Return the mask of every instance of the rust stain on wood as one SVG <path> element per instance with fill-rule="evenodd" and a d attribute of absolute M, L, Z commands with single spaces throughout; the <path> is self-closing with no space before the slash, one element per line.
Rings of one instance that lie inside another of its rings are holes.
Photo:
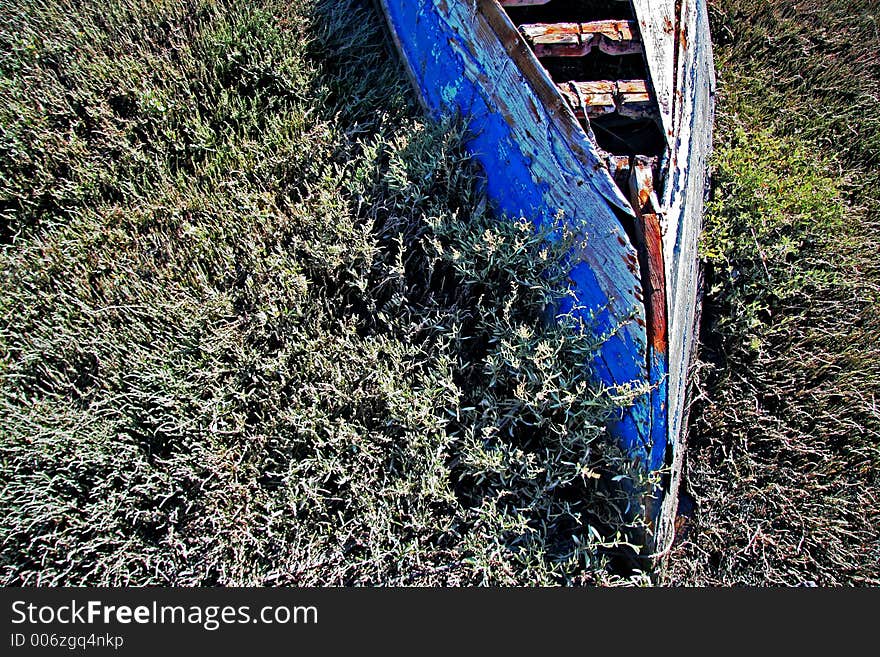
<path fill-rule="evenodd" d="M 648 339 L 657 354 L 666 354 L 668 348 L 667 329 L 667 291 L 662 237 L 659 215 L 659 202 L 654 187 L 654 173 L 652 164 L 647 158 L 635 157 L 631 168 L 629 185 L 631 200 L 637 215 L 635 235 L 636 246 L 639 256 L 643 287 L 646 297 L 646 310 Z"/>

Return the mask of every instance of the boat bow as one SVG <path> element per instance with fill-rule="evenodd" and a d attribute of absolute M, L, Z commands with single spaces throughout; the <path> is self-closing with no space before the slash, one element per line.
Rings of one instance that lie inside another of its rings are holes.
<path fill-rule="evenodd" d="M 629 6 L 633 19 L 548 22 L 524 20 L 554 11 L 553 0 L 379 0 L 398 49 L 427 112 L 435 118 L 460 117 L 466 127 L 466 148 L 485 173 L 487 194 L 498 213 L 509 218 L 525 217 L 539 227 L 551 225 L 560 217 L 581 238 L 569 276 L 579 304 L 557 310 L 573 314 L 604 339 L 595 360 L 587 364 L 599 384 L 638 391 L 636 399 L 608 427 L 614 439 L 650 473 L 681 466 L 682 428 L 687 371 L 695 346 L 697 274 L 696 244 L 706 184 L 706 158 L 710 148 L 713 82 L 705 0 L 681 0 L 679 17 L 674 0 L 634 0 L 632 4 L 597 0 L 606 5 Z M 641 79 L 563 79 L 567 71 L 583 72 L 591 60 L 606 68 L 614 57 L 648 66 Z M 651 515 L 675 515 L 674 500 L 680 476 L 666 478 L 662 513 L 656 503 Z M 657 519 L 659 542 L 669 542 L 671 520 Z M 628 128 L 636 141 L 619 146 L 618 126 Z M 520 12 L 522 20 L 514 21 L 505 10 Z"/>

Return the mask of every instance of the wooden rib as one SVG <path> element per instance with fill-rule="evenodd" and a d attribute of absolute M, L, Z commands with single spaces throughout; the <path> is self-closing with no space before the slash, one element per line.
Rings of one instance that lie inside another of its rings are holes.
<path fill-rule="evenodd" d="M 606 114 L 614 113 L 617 109 L 614 96 L 616 91 L 616 83 L 612 81 L 598 81 L 589 83 L 569 82 L 562 83 L 558 85 L 560 91 L 574 111 L 576 116 L 581 119 L 592 118 Z"/>
<path fill-rule="evenodd" d="M 631 164 L 629 156 L 623 155 L 616 155 L 608 153 L 604 159 L 606 165 L 612 177 L 621 189 L 625 189 L 629 181 Z"/>
<path fill-rule="evenodd" d="M 616 20 L 604 20 L 585 23 L 550 23 L 522 24 L 519 29 L 538 57 L 582 57 L 587 55 L 595 48 L 609 55 L 625 55 L 642 53 L 642 47 L 636 23 L 632 21 Z"/>
<path fill-rule="evenodd" d="M 614 113 L 630 118 L 639 119 L 645 118 L 658 119 L 658 111 L 646 80 L 622 80 L 620 81 L 569 81 L 558 85 L 560 92 L 571 106 L 578 119 L 593 118 Z"/>
<path fill-rule="evenodd" d="M 642 156 L 636 156 L 631 161 L 629 184 L 630 200 L 637 214 L 636 246 L 639 253 L 646 304 L 649 342 L 656 353 L 664 355 L 668 352 L 666 282 L 662 237 L 659 219 L 657 213 L 660 209 L 659 201 L 654 188 L 654 165 L 656 160 Z"/>

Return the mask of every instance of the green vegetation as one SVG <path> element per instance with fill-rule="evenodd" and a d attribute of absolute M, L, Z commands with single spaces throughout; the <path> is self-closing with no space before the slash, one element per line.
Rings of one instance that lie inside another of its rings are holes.
<path fill-rule="evenodd" d="M 425 128 L 369 5 L 351 0 L 264 0 L 248 3 L 202 0 L 26 1 L 0 9 L 0 208 L 4 233 L 0 272 L 0 571 L 4 584 L 519 584 L 619 582 L 605 567 L 629 565 L 642 528 L 638 518 L 622 519 L 634 473 L 603 437 L 603 421 L 624 399 L 588 387 L 583 363 L 595 349 L 590 333 L 544 327 L 542 309 L 565 290 L 559 265 L 566 240 L 551 246 L 523 222 L 500 223 L 490 218 L 453 126 Z"/>
<path fill-rule="evenodd" d="M 622 516 L 637 475 L 603 437 L 603 419 L 626 399 L 588 386 L 582 364 L 597 347 L 585 334 L 543 325 L 543 307 L 564 292 L 559 266 L 565 240 L 553 247 L 522 223 L 498 223 L 489 213 L 453 126 L 425 127 L 369 3 L 356 0 L 111 0 L 0 3 L 0 577 L 4 584 L 511 584 L 648 583 L 633 566 L 643 523 Z M 880 414 L 875 403 L 880 375 L 880 278 L 875 241 L 880 182 L 880 18 L 872 0 L 712 0 L 720 86 L 714 193 L 703 246 L 708 282 L 703 349 L 689 451 L 689 485 L 699 507 L 669 561 L 664 581 L 680 584 L 880 583 Z"/>
<path fill-rule="evenodd" d="M 880 154 L 880 66 L 877 6 L 866 0 L 795 1 L 787 0 L 717 0 L 711 4 L 720 82 L 714 185 L 703 248 L 709 269 L 700 393 L 694 410 L 689 466 L 690 485 L 699 505 L 693 528 L 670 559 L 669 580 L 686 584 L 880 584 L 880 418 L 875 401 L 880 384 L 880 280 L 876 243 Z"/>

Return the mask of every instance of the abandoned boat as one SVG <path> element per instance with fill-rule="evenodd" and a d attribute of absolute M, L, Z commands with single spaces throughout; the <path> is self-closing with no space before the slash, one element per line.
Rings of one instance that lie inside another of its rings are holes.
<path fill-rule="evenodd" d="M 379 0 L 396 46 L 425 108 L 433 117 L 459 116 L 467 123 L 467 148 L 485 172 L 487 194 L 501 216 L 524 217 L 540 225 L 562 216 L 584 238 L 569 276 L 581 304 L 574 310 L 607 339 L 591 367 L 600 383 L 610 386 L 632 386 L 647 390 L 608 427 L 611 434 L 649 473 L 663 473 L 651 504 L 654 549 L 660 553 L 673 539 L 685 441 L 687 374 L 695 348 L 699 285 L 697 247 L 707 183 L 707 161 L 711 146 L 715 83 L 706 0 Z"/>

